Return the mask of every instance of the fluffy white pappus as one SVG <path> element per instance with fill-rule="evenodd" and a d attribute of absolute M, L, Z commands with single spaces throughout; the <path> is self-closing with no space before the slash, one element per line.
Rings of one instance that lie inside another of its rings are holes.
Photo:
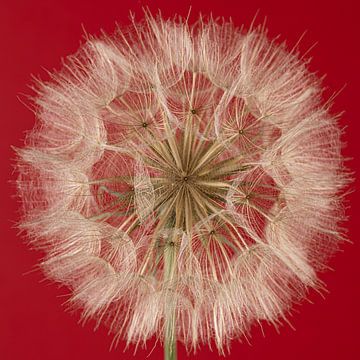
<path fill-rule="evenodd" d="M 65 165 L 62 160 L 52 154 L 48 154 L 33 148 L 21 149 L 17 151 L 21 159 L 22 164 L 20 168 L 18 183 L 18 189 L 19 193 L 23 198 L 27 197 L 31 201 L 23 203 L 24 207 L 28 206 L 39 214 L 43 213 L 45 217 L 52 216 L 56 213 L 60 217 L 64 215 L 67 218 L 66 212 L 72 210 L 76 211 L 85 215 L 89 212 L 89 208 L 93 209 L 94 203 L 89 184 L 89 180 L 85 173 L 78 169 L 72 164 Z M 27 212 L 29 221 L 33 219 L 33 212 Z"/>
<path fill-rule="evenodd" d="M 333 115 L 327 102 L 322 101 L 321 81 L 307 69 L 308 61 L 300 56 L 296 45 L 292 50 L 276 39 L 270 40 L 264 27 L 238 28 L 231 22 L 200 18 L 193 26 L 182 18 L 166 19 L 146 13 L 143 22 L 135 22 L 126 30 L 119 29 L 111 36 L 89 37 L 77 53 L 65 59 L 62 70 L 51 75 L 49 82 L 38 82 L 34 108 L 39 122 L 28 135 L 23 149 L 17 149 L 18 187 L 23 204 L 23 219 L 18 226 L 28 232 L 31 245 L 46 251 L 41 266 L 48 277 L 71 288 L 73 293 L 68 305 L 83 309 L 83 321 L 93 317 L 99 325 L 105 323 L 115 335 L 115 343 L 124 338 L 128 344 L 143 344 L 154 335 L 164 343 L 166 353 L 174 351 L 175 341 L 182 341 L 189 350 L 195 350 L 202 344 L 214 345 L 223 355 L 233 339 L 247 337 L 253 323 L 266 321 L 278 326 L 287 316 L 293 303 L 303 299 L 310 288 L 324 289 L 317 272 L 326 269 L 326 261 L 345 238 L 341 225 L 344 219 L 343 196 L 349 177 L 343 165 L 341 134 L 337 115 Z"/>
<path fill-rule="evenodd" d="M 44 84 L 40 83 L 38 90 L 38 96 L 35 100 L 35 112 L 39 120 L 37 124 L 38 131 L 34 131 L 27 136 L 26 143 L 29 148 L 35 147 L 37 151 L 43 151 L 46 156 L 54 155 L 58 160 L 75 163 L 74 165 L 83 169 L 89 167 L 101 157 L 106 141 L 106 133 L 104 130 L 103 122 L 99 120 L 99 110 L 90 102 L 86 103 L 84 99 L 78 99 L 79 95 L 75 89 L 70 87 L 71 85 L 65 83 L 61 85 L 57 84 Z"/>

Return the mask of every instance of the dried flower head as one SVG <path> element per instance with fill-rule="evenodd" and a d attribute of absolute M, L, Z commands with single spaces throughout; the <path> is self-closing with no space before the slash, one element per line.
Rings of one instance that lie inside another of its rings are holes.
<path fill-rule="evenodd" d="M 125 337 L 128 343 L 142 343 L 154 335 L 164 341 L 166 353 L 175 358 L 175 339 L 182 341 L 190 349 L 196 349 L 200 343 L 214 343 L 222 353 L 234 337 L 246 336 L 252 323 L 264 320 L 277 325 L 280 319 L 285 319 L 291 304 L 304 296 L 308 288 L 319 288 L 318 272 L 342 238 L 338 222 L 343 219 L 341 192 L 347 180 L 342 163 L 340 135 L 336 117 L 329 113 L 329 102 L 322 104 L 320 80 L 307 69 L 307 62 L 299 56 L 298 51 L 269 40 L 264 28 L 238 29 L 232 23 L 201 19 L 192 27 L 183 19 L 164 20 L 147 15 L 145 19 L 124 32 L 119 29 L 114 35 L 88 39 L 76 54 L 66 59 L 60 72 L 52 74 L 50 82 L 38 82 L 36 100 L 37 127 L 27 136 L 26 147 L 18 150 L 19 192 L 24 204 L 24 218 L 21 225 L 30 235 L 32 244 L 47 253 L 41 265 L 48 277 L 70 287 L 74 291 L 69 303 L 83 309 L 83 319 L 93 318 L 108 324 L 116 339 Z"/>

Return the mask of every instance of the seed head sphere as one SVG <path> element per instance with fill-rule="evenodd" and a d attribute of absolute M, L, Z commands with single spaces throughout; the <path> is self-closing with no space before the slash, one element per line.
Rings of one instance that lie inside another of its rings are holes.
<path fill-rule="evenodd" d="M 37 83 L 35 102 L 37 125 L 27 136 L 24 148 L 18 150 L 18 191 L 23 203 L 23 218 L 19 226 L 27 231 L 31 244 L 46 253 L 41 265 L 47 277 L 69 287 L 73 291 L 68 303 L 82 309 L 83 320 L 91 318 L 107 325 L 115 335 L 115 341 L 125 338 L 128 343 L 141 344 L 154 335 L 162 341 L 181 341 L 190 350 L 195 350 L 201 343 L 214 344 L 222 354 L 232 339 L 246 336 L 252 324 L 263 320 L 277 325 L 285 319 L 292 304 L 305 296 L 309 288 L 320 289 L 322 285 L 317 275 L 343 238 L 339 224 L 344 219 L 342 197 L 347 178 L 343 163 L 338 116 L 330 113 L 330 101 L 323 102 L 320 80 L 308 70 L 308 61 L 300 56 L 297 49 L 269 40 L 264 27 L 238 28 L 231 22 L 201 18 L 193 26 L 180 18 L 166 20 L 146 14 L 145 19 L 124 30 L 119 29 L 111 36 L 89 37 L 76 54 L 66 58 L 61 71 L 51 74 L 51 80 Z"/>

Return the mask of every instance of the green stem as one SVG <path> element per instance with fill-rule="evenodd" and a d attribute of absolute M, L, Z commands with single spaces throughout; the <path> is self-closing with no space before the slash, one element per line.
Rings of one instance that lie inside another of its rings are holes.
<path fill-rule="evenodd" d="M 176 331 L 176 301 L 175 297 L 168 294 L 167 296 L 169 300 L 166 306 L 165 311 L 164 332 L 165 330 L 164 339 L 164 360 L 177 360 Z M 165 246 L 164 253 L 164 283 L 170 288 L 173 282 L 176 275 L 176 247 L 172 241 Z"/>
<path fill-rule="evenodd" d="M 176 360 L 177 358 L 177 351 L 176 340 L 174 337 L 171 341 L 171 339 L 166 339 L 165 337 L 164 352 L 164 359 L 167 360 Z"/>

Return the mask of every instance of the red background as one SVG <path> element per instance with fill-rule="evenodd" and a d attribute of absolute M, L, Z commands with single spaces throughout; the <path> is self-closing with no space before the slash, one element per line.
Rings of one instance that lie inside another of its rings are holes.
<path fill-rule="evenodd" d="M 4 360 L 87 359 L 132 359 L 134 347 L 123 353 L 124 343 L 115 350 L 109 351 L 111 339 L 103 327 L 94 333 L 92 322 L 82 327 L 77 324 L 78 314 L 65 313 L 63 304 L 66 299 L 66 290 L 44 281 L 41 273 L 32 270 L 42 255 L 29 250 L 13 226 L 18 217 L 18 203 L 14 196 L 13 152 L 9 145 L 21 146 L 25 131 L 33 128 L 34 116 L 17 98 L 30 93 L 31 73 L 46 79 L 45 69 L 59 68 L 61 57 L 74 52 L 78 48 L 83 32 L 82 25 L 90 34 L 99 34 L 100 28 L 112 33 L 116 20 L 121 26 L 129 23 L 129 10 L 133 10 L 138 16 L 142 17 L 141 6 L 148 5 L 153 10 L 160 8 L 166 17 L 178 13 L 186 15 L 191 4 L 193 19 L 200 12 L 233 18 L 236 25 L 249 24 L 258 9 L 260 23 L 266 15 L 271 36 L 280 35 L 293 46 L 304 31 L 309 30 L 299 48 L 304 52 L 315 42 L 319 43 L 310 51 L 313 58 L 310 69 L 327 75 L 324 82 L 329 94 L 346 86 L 336 99 L 334 112 L 345 110 L 341 125 L 347 126 L 345 138 L 348 144 L 345 154 L 354 158 L 347 163 L 351 169 L 360 168 L 358 147 L 359 115 L 359 40 L 358 10 L 355 1 L 260 1 L 256 0 L 240 1 L 219 0 L 167 1 L 104 0 L 98 1 L 7 0 L 1 2 L 0 18 L 1 48 L 0 62 L 1 80 L 0 92 L 1 118 L 0 138 L 1 180 L 0 320 L 0 358 Z M 235 359 L 360 359 L 359 336 L 359 251 L 358 238 L 360 229 L 357 218 L 359 195 L 354 191 L 349 198 L 349 237 L 353 244 L 345 244 L 330 265 L 337 271 L 325 273 L 320 277 L 327 283 L 329 292 L 324 299 L 314 292 L 309 295 L 310 300 L 295 308 L 291 320 L 294 330 L 288 324 L 282 327 L 279 334 L 270 326 L 264 325 L 264 337 L 259 327 L 253 329 L 250 344 L 234 341 L 228 358 Z M 160 346 L 150 341 L 147 350 L 139 350 L 133 359 L 162 359 L 162 350 Z M 202 347 L 196 355 L 189 355 L 193 359 L 217 359 L 218 354 Z M 179 346 L 179 359 L 186 358 L 185 349 Z"/>

